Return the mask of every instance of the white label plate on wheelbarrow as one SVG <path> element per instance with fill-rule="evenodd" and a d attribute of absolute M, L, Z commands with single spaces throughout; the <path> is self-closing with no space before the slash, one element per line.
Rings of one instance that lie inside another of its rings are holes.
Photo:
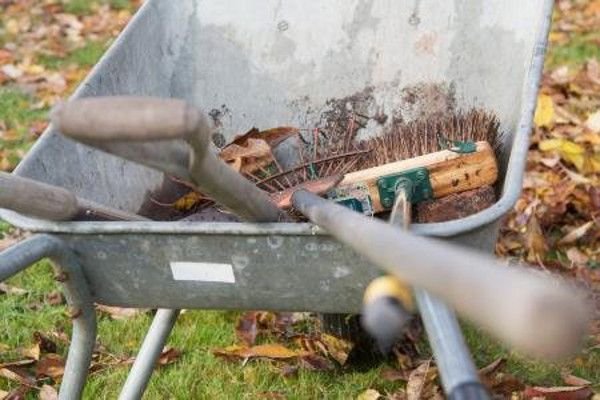
<path fill-rule="evenodd" d="M 219 282 L 226 283 L 235 283 L 235 278 L 232 265 L 223 263 L 190 262 L 170 262 L 170 266 L 174 280 L 181 281 Z"/>

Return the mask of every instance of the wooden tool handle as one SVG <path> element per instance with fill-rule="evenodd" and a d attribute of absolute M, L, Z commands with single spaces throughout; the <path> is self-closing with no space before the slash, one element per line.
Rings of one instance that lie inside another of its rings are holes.
<path fill-rule="evenodd" d="M 182 100 L 147 97 L 121 96 L 77 99 L 58 104 L 52 111 L 52 122 L 62 134 L 82 141 L 93 140 L 147 141 L 184 138 L 188 135 L 194 133 L 200 124 L 205 130 L 210 130 L 207 120 L 199 111 Z"/>
<path fill-rule="evenodd" d="M 72 193 L 65 189 L 3 172 L 0 172 L 0 207 L 13 210 L 20 213 L 44 219 L 59 221 L 69 220 L 73 218 L 78 214 L 79 210 L 76 197 Z"/>
<path fill-rule="evenodd" d="M 380 177 L 401 173 L 415 168 L 424 167 L 429 171 L 429 177 L 433 191 L 433 198 L 439 198 L 451 194 L 473 189 L 486 185 L 492 185 L 498 178 L 498 167 L 494 152 L 489 143 L 483 141 L 477 143 L 476 151 L 471 153 L 457 153 L 449 150 L 445 150 L 387 164 L 346 174 L 338 188 L 359 183 L 367 185 L 375 214 L 385 210 L 381 203 L 377 183 Z"/>
<path fill-rule="evenodd" d="M 105 220 L 147 220 L 147 218 L 120 210 L 101 205 L 85 200 L 79 199 L 72 193 L 66 189 L 4 172 L 0 172 L 0 208 L 6 208 L 23 214 L 54 221 L 64 221 L 71 220 L 79 216 L 84 216 Z"/>
<path fill-rule="evenodd" d="M 75 100 L 62 104 L 53 114 L 53 122 L 61 133 L 90 145 L 96 146 L 104 150 L 153 167 L 160 166 L 157 160 L 143 158 L 148 154 L 159 154 L 164 143 L 146 143 L 149 141 L 171 139 L 185 139 L 191 146 L 193 150 L 189 158 L 189 176 L 202 191 L 214 200 L 247 221 L 262 222 L 276 222 L 286 218 L 286 214 L 277 208 L 266 193 L 232 169 L 210 150 L 210 136 L 212 131 L 206 117 L 200 111 L 180 100 L 124 96 L 126 97 L 104 97 Z M 140 142 L 125 149 L 115 152 L 101 144 L 109 141 L 131 141 Z M 171 163 L 167 172 L 179 172 L 179 168 Z M 136 146 L 146 145 L 145 149 Z"/>
<path fill-rule="evenodd" d="M 518 349 L 538 357 L 555 358 L 569 354 L 575 350 L 585 332 L 588 313 L 586 305 L 579 293 L 567 285 L 548 275 L 544 276 L 522 268 L 504 266 L 492 257 L 471 251 L 437 240 L 416 236 L 398 229 L 378 220 L 367 217 L 305 191 L 297 191 L 292 198 L 294 206 L 314 223 L 322 227 L 339 240 L 347 244 L 382 269 L 397 276 L 415 286 L 429 291 L 443 299 L 460 313 Z"/>

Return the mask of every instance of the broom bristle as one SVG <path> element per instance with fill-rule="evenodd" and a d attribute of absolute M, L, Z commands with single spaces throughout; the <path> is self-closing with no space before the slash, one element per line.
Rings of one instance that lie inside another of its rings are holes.
<path fill-rule="evenodd" d="M 262 170 L 260 175 L 247 174 L 247 177 L 268 192 L 276 192 L 291 188 L 309 180 L 327 177 L 336 174 L 344 174 L 405 159 L 412 158 L 442 150 L 440 143 L 441 138 L 453 141 L 487 141 L 496 152 L 501 142 L 500 123 L 496 116 L 490 112 L 480 109 L 473 109 L 469 111 L 443 115 L 434 119 L 421 119 L 406 123 L 395 123 L 390 131 L 380 136 L 357 142 L 356 137 L 358 132 L 364 125 L 352 114 L 344 127 L 339 124 L 328 125 L 325 129 L 314 129 L 307 133 L 308 139 L 299 134 L 298 152 L 300 164 L 288 170 L 283 170 L 276 161 L 272 167 Z"/>
<path fill-rule="evenodd" d="M 440 146 L 440 137 L 453 141 L 488 141 L 496 152 L 501 142 L 498 119 L 494 114 L 478 109 L 474 109 L 467 112 L 462 112 L 455 114 L 447 115 L 434 119 L 418 120 L 405 124 L 399 124 L 386 134 L 363 141 L 358 144 L 358 147 L 372 150 L 365 155 L 357 165 L 358 169 L 364 169 L 397 161 L 412 158 L 442 150 Z"/>

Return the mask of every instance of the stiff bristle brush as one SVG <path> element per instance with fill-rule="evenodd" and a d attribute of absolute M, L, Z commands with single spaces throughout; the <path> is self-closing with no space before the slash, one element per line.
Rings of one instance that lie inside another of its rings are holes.
<path fill-rule="evenodd" d="M 541 356 L 552 357 L 567 354 L 575 349 L 585 330 L 587 314 L 585 304 L 578 294 L 568 286 L 548 276 L 541 276 L 523 268 L 507 268 L 491 256 L 473 252 L 438 240 L 416 236 L 374 218 L 370 218 L 305 190 L 292 190 L 292 204 L 295 210 L 368 259 L 376 266 L 418 287 L 437 295 L 460 313 L 520 350 Z M 290 218 L 287 214 L 278 211 L 268 194 L 255 185 L 248 185 L 248 181 L 216 157 L 209 147 L 213 131 L 204 114 L 180 100 L 147 98 L 116 97 L 112 98 L 91 98 L 64 103 L 53 115 L 53 124 L 65 135 L 109 152 L 193 181 L 216 202 L 247 220 L 264 221 L 280 221 Z M 390 181 L 384 176 L 386 190 L 383 197 L 405 184 L 402 176 Z M 350 140 L 336 148 L 368 154 L 369 150 Z M 465 143 L 450 143 L 450 153 L 459 159 L 474 152 L 459 149 Z M 310 180 L 317 179 L 315 162 L 309 162 L 304 169 Z M 444 139 L 455 140 L 446 132 L 433 132 Z M 359 166 L 361 157 L 355 154 L 355 164 Z M 351 168 L 342 173 L 344 180 Z M 425 168 L 434 175 L 431 165 Z M 467 165 L 459 162 L 456 167 Z"/>

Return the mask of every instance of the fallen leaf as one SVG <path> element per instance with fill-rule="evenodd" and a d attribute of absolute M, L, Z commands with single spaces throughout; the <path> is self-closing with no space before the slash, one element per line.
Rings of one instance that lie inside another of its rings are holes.
<path fill-rule="evenodd" d="M 578 265 L 584 265 L 588 262 L 590 258 L 582 252 L 576 247 L 570 247 L 566 252 L 567 257 L 573 264 Z"/>
<path fill-rule="evenodd" d="M 39 360 L 41 352 L 39 343 L 36 343 L 36 344 L 29 348 L 23 349 L 21 352 L 22 355 L 33 360 Z"/>
<path fill-rule="evenodd" d="M 28 291 L 17 287 L 11 286 L 3 282 L 0 282 L 0 292 L 10 295 L 15 295 L 19 296 L 24 295 L 28 293 Z"/>
<path fill-rule="evenodd" d="M 377 390 L 373 389 L 367 389 L 367 390 L 361 393 L 357 396 L 356 400 L 377 400 L 383 397 L 382 396 Z"/>
<path fill-rule="evenodd" d="M 557 151 L 560 155 L 562 159 L 574 165 L 578 170 L 583 171 L 586 166 L 586 156 L 584 147 L 567 139 L 547 139 L 540 142 L 538 146 L 541 151 Z"/>
<path fill-rule="evenodd" d="M 24 400 L 26 399 L 28 394 L 32 389 L 32 387 L 30 386 L 25 385 L 21 385 L 7 394 L 4 400 Z"/>
<path fill-rule="evenodd" d="M 600 110 L 597 111 L 589 115 L 584 125 L 585 125 L 586 128 L 595 133 L 600 133 Z"/>
<path fill-rule="evenodd" d="M 506 359 L 502 357 L 499 357 L 488 365 L 482 368 L 478 371 L 480 375 L 488 375 L 495 372 L 506 364 Z"/>
<path fill-rule="evenodd" d="M 563 373 L 561 376 L 565 384 L 572 386 L 590 386 L 592 383 L 589 381 L 579 377 L 570 374 Z"/>
<path fill-rule="evenodd" d="M 526 399 L 531 399 L 541 397 L 547 400 L 583 400 L 588 399 L 593 395 L 593 391 L 587 386 L 566 386 L 564 387 L 527 387 L 523 393 L 523 397 Z"/>
<path fill-rule="evenodd" d="M 171 347 L 165 347 L 161 353 L 157 361 L 158 366 L 159 365 L 166 365 L 174 363 L 180 356 L 182 352 Z"/>
<path fill-rule="evenodd" d="M 58 400 L 58 394 L 55 388 L 49 385 L 44 384 L 40 390 L 39 395 L 39 400 Z"/>
<path fill-rule="evenodd" d="M 326 347 L 328 354 L 334 359 L 341 365 L 345 365 L 349 355 L 354 346 L 353 343 L 326 333 L 321 333 L 321 339 Z"/>
<path fill-rule="evenodd" d="M 36 365 L 35 372 L 37 377 L 42 377 L 46 376 L 56 380 L 61 377 L 64 373 L 65 365 L 65 361 L 60 355 L 51 353 L 45 355 L 40 359 Z"/>
<path fill-rule="evenodd" d="M 288 359 L 298 357 L 307 354 L 297 352 L 279 344 L 265 344 L 251 347 L 239 346 L 230 346 L 223 349 L 218 349 L 213 351 L 215 355 L 219 356 L 241 358 L 241 359 L 258 358 L 283 359 Z"/>
<path fill-rule="evenodd" d="M 408 381 L 408 377 L 406 373 L 406 372 L 395 369 L 388 368 L 383 370 L 380 374 L 381 378 L 382 378 L 387 381 L 394 382 L 399 380 L 404 381 Z"/>
<path fill-rule="evenodd" d="M 428 387 L 432 383 L 436 376 L 436 368 L 431 367 L 431 360 L 423 362 L 414 370 L 410 373 L 406 387 L 407 400 L 419 400 L 426 395 Z"/>
<path fill-rule="evenodd" d="M 176 200 L 172 205 L 176 209 L 182 211 L 189 211 L 197 205 L 210 199 L 200 193 L 192 191 L 183 196 Z"/>
<path fill-rule="evenodd" d="M 567 233 L 564 237 L 559 240 L 558 244 L 569 244 L 574 242 L 583 237 L 594 224 L 594 221 L 590 221 L 574 229 Z"/>
<path fill-rule="evenodd" d="M 246 346 L 251 346 L 255 343 L 258 331 L 257 324 L 257 312 L 251 311 L 245 313 L 238 319 L 235 330 L 237 338 Z"/>
<path fill-rule="evenodd" d="M 552 98 L 549 95 L 541 94 L 538 98 L 536 112 L 535 110 L 534 121 L 535 125 L 539 127 L 548 127 L 552 124 L 554 117 L 554 106 Z"/>
<path fill-rule="evenodd" d="M 50 305 L 54 306 L 61 305 L 65 303 L 65 299 L 60 291 L 53 291 L 46 295 L 46 302 Z"/>
<path fill-rule="evenodd" d="M 334 365 L 327 358 L 314 354 L 308 354 L 300 357 L 301 362 L 304 367 L 310 370 L 319 371 L 325 371 L 334 370 Z"/>
<path fill-rule="evenodd" d="M 13 381 L 18 382 L 20 385 L 29 386 L 29 387 L 35 385 L 35 379 L 31 376 L 25 371 L 16 367 L 6 367 L 4 368 L 0 368 L 0 377 Z"/>
<path fill-rule="evenodd" d="M 235 137 L 231 143 L 246 147 L 249 139 L 260 139 L 266 141 L 271 148 L 275 148 L 279 144 L 288 138 L 296 135 L 299 131 L 299 129 L 292 127 L 279 127 L 261 131 L 254 127 L 243 135 Z"/>
<path fill-rule="evenodd" d="M 117 320 L 124 320 L 132 318 L 145 312 L 147 310 L 135 308 L 126 308 L 97 304 L 96 309 L 101 312 L 108 314 L 112 319 Z"/>
<path fill-rule="evenodd" d="M 548 249 L 547 244 L 537 217 L 534 212 L 529 219 L 525 233 L 525 245 L 527 249 L 527 261 L 534 263 L 541 257 L 543 256 Z"/>
<path fill-rule="evenodd" d="M 259 139 L 254 139 L 250 138 L 243 146 L 233 143 L 224 147 L 219 154 L 220 158 L 229 164 L 237 171 L 243 173 L 253 173 L 260 169 L 265 167 L 273 162 L 273 158 L 271 148 L 265 140 Z"/>

